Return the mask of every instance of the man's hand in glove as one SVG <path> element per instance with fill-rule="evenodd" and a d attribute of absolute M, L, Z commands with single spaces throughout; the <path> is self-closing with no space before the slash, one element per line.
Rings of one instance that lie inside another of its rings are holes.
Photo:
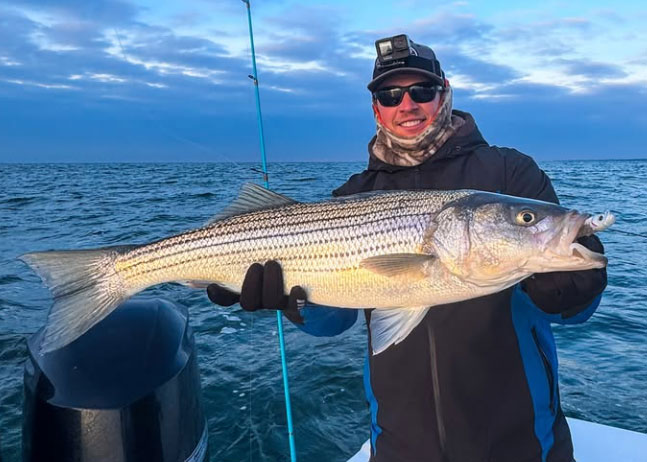
<path fill-rule="evenodd" d="M 306 304 L 307 298 L 304 288 L 297 286 L 292 287 L 288 296 L 284 295 L 284 281 L 281 267 L 275 260 L 271 260 L 262 265 L 256 262 L 248 268 L 243 283 L 240 295 L 216 284 L 212 284 L 207 287 L 208 298 L 214 303 L 223 306 L 230 306 L 238 302 L 245 311 L 255 311 L 265 309 L 277 309 L 282 311 L 289 320 L 295 323 L 303 324 L 303 319 L 298 310 Z"/>
<path fill-rule="evenodd" d="M 542 273 L 537 273 L 522 282 L 522 287 L 538 307 L 549 314 L 561 314 L 563 318 L 569 318 L 586 309 L 590 304 L 605 288 L 607 284 L 607 275 L 606 268 L 589 270 Z M 578 237 L 577 242 L 591 250 L 600 253 L 604 253 L 604 247 L 596 235 Z"/>

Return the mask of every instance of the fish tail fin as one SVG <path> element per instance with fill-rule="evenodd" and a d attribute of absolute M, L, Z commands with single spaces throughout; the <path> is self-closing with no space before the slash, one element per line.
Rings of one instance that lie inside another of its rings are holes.
<path fill-rule="evenodd" d="M 54 301 L 49 313 L 40 349 L 41 354 L 47 353 L 65 346 L 78 338 L 113 311 L 116 307 L 133 294 L 125 288 L 115 267 L 115 261 L 118 256 L 138 246 L 117 246 L 98 249 L 82 250 L 34 252 L 18 257 L 30 266 L 41 278 L 53 295 Z"/>

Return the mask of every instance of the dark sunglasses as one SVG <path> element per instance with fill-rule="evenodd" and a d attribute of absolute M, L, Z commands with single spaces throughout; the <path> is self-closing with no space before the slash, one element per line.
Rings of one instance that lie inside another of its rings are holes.
<path fill-rule="evenodd" d="M 409 93 L 410 98 L 417 103 L 425 103 L 430 102 L 435 98 L 437 93 L 443 91 L 443 87 L 430 83 L 418 83 L 407 86 L 394 86 L 381 89 L 374 92 L 373 96 L 382 106 L 389 107 L 393 107 L 400 104 L 405 93 Z"/>

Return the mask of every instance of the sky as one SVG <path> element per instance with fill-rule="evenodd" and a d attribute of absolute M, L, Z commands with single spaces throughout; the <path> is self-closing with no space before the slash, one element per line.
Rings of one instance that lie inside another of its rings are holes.
<path fill-rule="evenodd" d="M 454 107 L 472 113 L 485 139 L 492 144 L 517 148 L 539 160 L 647 158 L 647 8 L 642 1 L 605 2 L 594 0 L 505 2 L 500 0 L 446 2 L 407 0 L 397 2 L 252 0 L 251 5 L 267 156 L 269 161 L 366 161 L 367 145 L 375 130 L 368 84 L 375 57 L 374 40 L 402 33 L 433 48 L 454 90 Z M 0 162 L 151 162 L 258 161 L 260 150 L 252 74 L 246 6 L 241 0 L 186 0 L 179 2 L 144 0 L 6 0 L 0 3 Z"/>

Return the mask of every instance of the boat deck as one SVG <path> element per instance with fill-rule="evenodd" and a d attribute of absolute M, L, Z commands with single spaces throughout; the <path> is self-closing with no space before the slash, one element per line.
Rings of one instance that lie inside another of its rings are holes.
<path fill-rule="evenodd" d="M 567 418 L 572 435 L 574 447 L 575 457 L 578 462 L 647 462 L 647 434 L 632 431 L 585 421 L 571 418 Z M 362 446 L 358 453 L 348 460 L 348 462 L 368 462 L 370 454 L 370 441 L 367 440 Z"/>

